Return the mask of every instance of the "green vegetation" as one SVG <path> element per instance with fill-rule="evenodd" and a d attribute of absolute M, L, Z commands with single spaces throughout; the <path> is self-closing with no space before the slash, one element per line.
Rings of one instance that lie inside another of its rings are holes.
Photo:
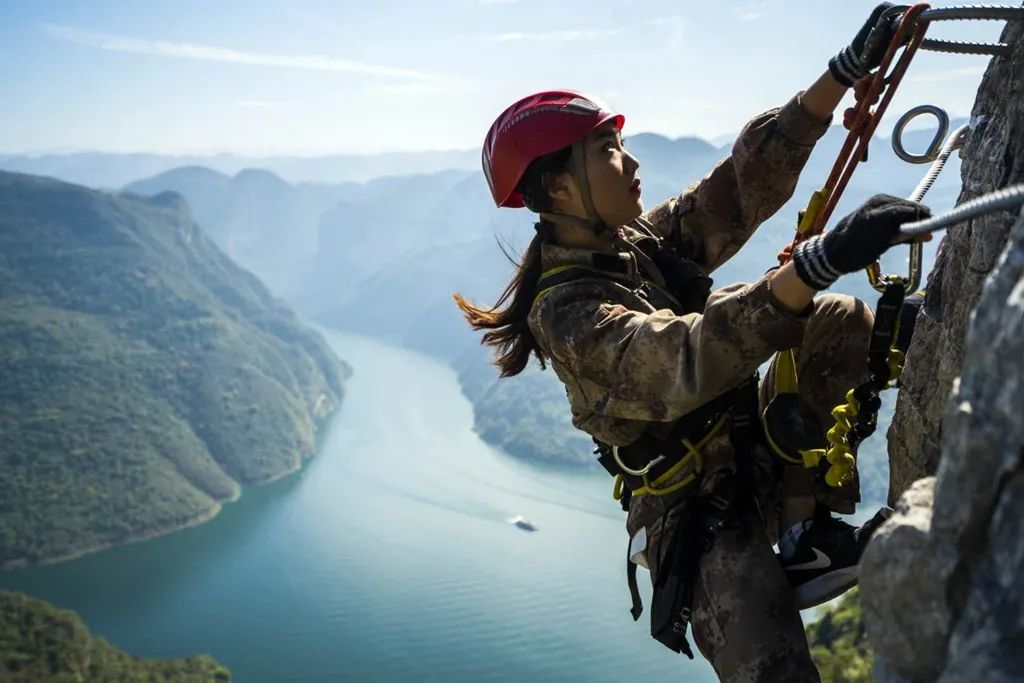
<path fill-rule="evenodd" d="M 594 445 L 590 437 L 572 426 L 569 405 L 562 384 L 556 380 L 552 383 L 553 371 L 544 373 L 531 371 L 512 379 L 499 381 L 491 385 L 475 402 L 475 429 L 485 441 L 524 458 L 554 465 L 597 466 L 593 453 Z"/>
<path fill-rule="evenodd" d="M 454 361 L 463 393 L 474 403 L 474 428 L 484 441 L 521 458 L 558 467 L 598 467 L 593 455 L 594 446 L 590 436 L 572 426 L 571 414 L 564 387 L 551 370 L 541 371 L 532 366 L 513 378 L 497 379 L 497 371 L 489 361 L 488 350 L 476 344 Z"/>
<path fill-rule="evenodd" d="M 180 660 L 144 660 L 124 653 L 100 638 L 93 638 L 76 614 L 22 594 L 0 591 L 0 681 L 12 683 L 47 681 L 53 683 L 157 683 L 229 683 L 230 672 L 208 656 L 202 655 Z"/>
<path fill-rule="evenodd" d="M 849 592 L 836 604 L 823 608 L 821 618 L 806 628 L 812 656 L 824 683 L 873 683 L 871 671 L 874 655 L 864 629 L 858 588 Z"/>
<path fill-rule="evenodd" d="M 314 453 L 317 425 L 339 405 L 346 370 L 316 333 L 309 330 L 253 276 L 237 267 L 204 236 L 179 196 L 167 193 L 148 200 L 114 196 L 42 178 L 0 172 L 0 364 L 5 368 L 0 390 L 0 477 L 0 567 L 54 559 L 200 522 L 238 493 L 240 483 L 264 482 L 294 470 Z"/>

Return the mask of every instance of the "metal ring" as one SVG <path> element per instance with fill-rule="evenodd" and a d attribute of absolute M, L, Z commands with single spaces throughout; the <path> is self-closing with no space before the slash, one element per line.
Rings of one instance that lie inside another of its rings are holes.
<path fill-rule="evenodd" d="M 625 465 L 619 456 L 619 446 L 612 446 L 612 456 L 615 462 L 624 473 L 637 477 L 642 477 L 648 474 L 653 467 L 660 462 L 665 459 L 665 455 L 660 455 L 646 464 L 641 470 L 634 470 Z"/>
<path fill-rule="evenodd" d="M 904 161 L 915 164 L 929 163 L 935 160 L 938 156 L 949 125 L 949 117 L 945 110 L 935 105 L 923 104 L 908 110 L 897 122 L 894 128 L 891 139 L 892 147 L 895 154 Z M 930 114 L 936 117 L 938 126 L 935 134 L 925 153 L 920 155 L 911 154 L 905 150 L 902 139 L 905 127 L 912 120 L 922 114 Z"/>

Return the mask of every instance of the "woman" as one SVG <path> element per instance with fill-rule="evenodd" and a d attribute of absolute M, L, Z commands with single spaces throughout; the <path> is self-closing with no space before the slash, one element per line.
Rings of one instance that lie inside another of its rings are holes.
<path fill-rule="evenodd" d="M 753 119 L 736 140 L 731 155 L 691 188 L 644 213 L 636 160 L 622 145 L 623 117 L 592 98 L 568 91 L 541 92 L 516 102 L 497 118 L 484 141 L 483 168 L 497 206 L 527 207 L 540 215 L 536 233 L 515 275 L 493 308 L 478 308 L 456 294 L 456 301 L 470 323 L 496 351 L 502 377 L 520 373 L 532 354 L 543 367 L 548 361 L 565 385 L 575 424 L 602 445 L 602 463 L 626 482 L 631 559 L 650 568 L 653 585 L 652 634 L 672 649 L 690 653 L 684 636 L 691 620 L 695 642 L 723 681 L 818 681 L 797 609 L 822 602 L 855 584 L 857 562 L 872 528 L 855 529 L 830 516 L 829 510 L 850 513 L 858 497 L 856 480 L 834 490 L 823 485 L 814 470 L 784 462 L 752 438 L 750 413 L 760 413 L 775 398 L 773 366 L 756 394 L 750 377 L 776 352 L 794 347 L 804 418 L 824 424 L 848 388 L 862 382 L 872 313 L 860 300 L 838 295 L 813 296 L 843 274 L 863 269 L 889 248 L 900 224 L 927 215 L 922 206 L 887 196 L 874 197 L 830 231 L 795 248 L 792 260 L 751 285 L 737 284 L 710 293 L 708 274 L 723 263 L 792 195 L 800 171 L 847 88 L 878 65 L 893 32 L 893 10 L 886 3 L 877 7 L 851 44 L 830 61 L 828 72 L 784 106 Z M 779 537 L 780 557 L 770 547 Z M 634 588 L 634 618 L 640 609 Z"/>

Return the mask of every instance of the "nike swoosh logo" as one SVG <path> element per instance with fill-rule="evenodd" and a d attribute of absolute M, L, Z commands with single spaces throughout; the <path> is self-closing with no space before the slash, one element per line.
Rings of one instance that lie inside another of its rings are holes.
<path fill-rule="evenodd" d="M 828 556 L 827 556 L 815 547 L 811 547 L 815 554 L 815 559 L 812 561 L 787 567 L 787 570 L 806 570 L 824 568 L 831 566 L 831 562 Z"/>

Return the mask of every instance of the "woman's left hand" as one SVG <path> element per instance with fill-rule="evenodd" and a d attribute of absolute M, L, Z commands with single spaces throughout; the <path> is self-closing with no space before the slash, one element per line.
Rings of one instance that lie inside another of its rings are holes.
<path fill-rule="evenodd" d="M 855 82 L 879 66 L 898 28 L 901 15 L 909 6 L 884 2 L 876 6 L 867 20 L 850 44 L 841 50 L 836 56 L 829 60 L 829 71 L 838 82 L 847 87 L 852 87 Z"/>

